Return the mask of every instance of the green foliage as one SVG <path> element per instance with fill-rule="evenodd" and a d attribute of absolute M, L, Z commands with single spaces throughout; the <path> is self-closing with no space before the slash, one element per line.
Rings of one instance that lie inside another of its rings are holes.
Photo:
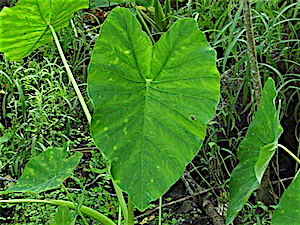
<path fill-rule="evenodd" d="M 259 201 L 255 203 L 247 202 L 244 207 L 241 211 L 241 215 L 244 215 L 239 218 L 239 224 L 247 225 L 260 224 L 265 225 L 269 225 L 271 222 L 271 217 L 273 212 L 273 208 L 276 206 L 267 206 L 263 203 Z M 236 224 L 238 223 L 233 223 Z"/>
<path fill-rule="evenodd" d="M 232 171 L 230 182 L 230 199 L 227 214 L 227 224 L 231 223 L 248 199 L 254 190 L 258 188 L 266 168 L 277 147 L 278 140 L 282 132 L 282 128 L 278 119 L 278 112 L 275 106 L 274 101 L 276 94 L 274 82 L 270 77 L 264 86 L 258 110 L 255 114 L 254 118 L 250 125 L 246 135 L 242 142 L 240 143 L 238 151 L 238 157 L 240 161 L 237 167 Z"/>
<path fill-rule="evenodd" d="M 149 7 L 153 5 L 153 0 L 136 0 L 136 2 L 137 4 L 145 7 Z"/>
<path fill-rule="evenodd" d="M 295 225 L 299 224 L 300 218 L 300 194 L 299 196 L 300 190 L 300 183 L 299 170 L 297 174 L 296 174 L 294 179 L 288 188 L 281 197 L 280 202 L 277 206 L 273 216 L 272 219 L 272 225 L 279 225 L 286 224 Z"/>
<path fill-rule="evenodd" d="M 106 0 L 91 0 L 89 2 L 91 10 L 92 9 L 100 7 L 107 7 L 115 5 L 123 1 L 116 0 L 112 1 Z"/>
<path fill-rule="evenodd" d="M 70 175 L 74 169 L 78 164 L 82 155 L 81 153 L 77 152 L 72 156 L 66 159 L 67 153 L 66 148 L 54 148 L 48 149 L 32 159 L 26 164 L 23 174 L 15 185 L 0 193 L 3 194 L 14 192 L 26 192 L 39 193 L 48 190 L 58 188 L 65 179 L 70 176 Z"/>
<path fill-rule="evenodd" d="M 140 210 L 144 210 L 149 202 L 161 196 L 181 175 L 184 168 L 196 154 L 205 136 L 205 124 L 210 120 L 218 100 L 219 92 L 219 82 L 218 73 L 215 67 L 215 52 L 208 45 L 203 34 L 198 30 L 195 21 L 187 19 L 179 21 L 152 47 L 150 39 L 141 31 L 141 27 L 136 19 L 128 10 L 121 8 L 115 8 L 107 18 L 101 30 L 100 36 L 96 44 L 89 70 L 88 85 L 90 96 L 94 103 L 95 107 L 91 129 L 92 135 L 97 145 L 108 158 L 111 165 L 112 175 L 117 184 L 131 196 L 135 204 Z"/>
<path fill-rule="evenodd" d="M 5 94 L 1 94 L 1 103 L 3 110 L 0 116 L 4 127 L 3 133 L 9 140 L 4 143 L 0 153 L 1 163 L 5 164 L 18 150 L 19 154 L 11 163 L 6 173 L 13 177 L 20 177 L 20 169 L 31 157 L 35 156 L 50 146 L 57 147 L 61 147 L 62 144 L 75 138 L 82 138 L 82 143 L 84 143 L 84 136 L 81 131 L 77 129 L 80 124 L 80 115 L 74 109 L 78 103 L 74 97 L 74 93 L 70 92 L 63 69 L 58 63 L 57 58 L 50 60 L 46 58 L 41 62 L 37 59 L 28 58 L 29 64 L 25 63 L 13 63 L 3 59 L 0 63 L 0 70 L 5 76 L 0 75 L 0 85 L 4 87 Z M 47 47 L 40 49 L 40 54 L 47 50 Z M 74 141 L 71 146 L 77 145 Z"/>
<path fill-rule="evenodd" d="M 3 203 L 40 203 L 56 205 L 60 206 L 62 205 L 66 205 L 68 208 L 76 210 L 77 208 L 76 204 L 72 202 L 68 201 L 58 200 L 45 200 L 27 199 L 15 199 L 11 200 L 0 200 L 0 204 Z M 104 225 L 115 225 L 115 223 L 107 217 L 106 216 L 91 208 L 89 207 L 83 206 L 80 208 L 80 212 L 81 216 L 83 214 L 88 216 L 98 221 Z"/>
<path fill-rule="evenodd" d="M 49 222 L 50 218 L 54 216 L 55 208 L 55 206 L 49 205 L 40 205 L 27 203 L 23 203 L 21 204 L 1 204 L 0 207 L 0 220 L 1 224 L 24 224 L 29 225 L 42 224 L 46 224 Z M 29 197 L 29 196 L 22 194 L 8 194 L 4 196 L 8 198 L 8 199 Z"/>
<path fill-rule="evenodd" d="M 18 178 L 28 160 L 46 149 L 50 146 L 59 147 L 66 142 L 70 142 L 70 151 L 91 151 L 95 148 L 88 133 L 88 126 L 83 123 L 83 116 L 81 111 L 73 109 L 78 106 L 78 101 L 69 87 L 66 75 L 53 48 L 50 43 L 37 51 L 23 62 L 10 62 L 4 59 L 0 61 L 0 85 L 6 93 L 0 96 L 3 112 L 0 116 L 4 126 L 5 130 L 0 129 L 0 136 L 3 131 L 9 136 L 9 140 L 3 144 L 0 154 L 1 159 L 0 165 L 5 166 L 0 175 Z M 94 185 L 89 185 L 89 189 L 86 193 L 85 205 L 94 207 L 112 218 L 116 218 L 117 204 L 115 197 L 109 192 L 111 188 L 107 171 L 104 167 L 104 161 L 99 151 L 92 151 L 92 160 L 85 160 L 76 171 L 74 176 L 78 177 L 80 182 Z M 0 212 L 0 223 L 42 224 L 46 224 L 55 209 L 53 206 L 24 203 L 16 206 L 2 204 L 0 208 L 7 213 Z M 79 51 L 81 46 L 88 50 L 88 43 L 83 43 L 84 37 L 72 40 L 64 34 L 69 33 L 65 31 L 58 35 L 69 41 L 66 51 Z M 69 200 L 64 193 L 58 190 L 37 195 L 25 195 L 24 198 L 51 199 L 60 199 Z M 80 190 L 75 182 L 68 182 L 68 187 L 75 189 L 71 194 L 75 200 Z M 10 199 L 21 198 L 19 194 L 5 194 L 4 198 Z M 70 55 L 69 59 L 77 65 L 77 54 Z M 13 183 L 1 182 L 1 189 L 6 189 Z M 77 79 L 84 79 L 84 74 L 78 72 Z M 88 169 L 90 168 L 99 168 L 98 173 Z M 75 71 L 80 70 L 82 66 L 77 66 Z M 23 94 L 21 102 L 19 93 Z M 83 224 L 79 219 L 77 224 Z M 80 21 L 74 20 L 75 25 Z M 83 52 L 80 59 L 84 58 Z M 19 152 L 16 157 L 12 156 Z M 43 54 L 48 57 L 43 58 Z"/>
<path fill-rule="evenodd" d="M 28 55 L 37 48 L 49 42 L 52 36 L 49 27 L 51 24 L 56 31 L 67 26 L 71 18 L 73 13 L 80 9 L 89 7 L 87 0 L 56 0 L 52 1 L 20 0 L 16 6 L 12 8 L 5 8 L 1 11 L 0 18 L 0 51 L 5 53 L 7 58 L 13 60 L 18 60 Z"/>
<path fill-rule="evenodd" d="M 161 5 L 159 0 L 154 0 L 155 16 L 154 15 L 155 24 L 158 30 L 161 31 L 166 31 L 167 25 L 168 25 L 168 21 Z"/>
<path fill-rule="evenodd" d="M 71 217 L 68 207 L 66 205 L 62 205 L 58 207 L 57 212 L 55 215 L 54 219 L 53 220 L 50 224 L 51 225 L 59 225 L 63 224 L 66 225 L 70 225 L 72 220 Z"/>
<path fill-rule="evenodd" d="M 110 171 L 103 168 L 106 161 L 96 149 L 88 132 L 88 127 L 78 107 L 78 100 L 70 87 L 60 60 L 57 56 L 54 43 L 50 41 L 50 45 L 40 47 L 20 63 L 12 63 L 0 55 L 0 168 L 2 176 L 18 179 L 27 161 L 49 147 L 61 147 L 66 141 L 71 141 L 70 151 L 84 151 L 85 158 L 71 177 L 65 181 L 74 199 L 82 192 L 84 184 L 88 185 L 84 194 L 84 204 L 95 208 L 110 217 L 116 219 L 118 204 L 115 197 L 111 195 Z M 218 55 L 217 65 L 221 74 L 221 99 L 213 120 L 209 123 L 200 153 L 191 165 L 186 168 L 192 171 L 201 186 L 211 188 L 210 198 L 214 199 L 222 213 L 222 207 L 227 204 L 227 184 L 231 171 L 235 164 L 235 150 L 244 137 L 252 111 L 250 81 L 250 72 L 247 55 L 242 11 L 237 0 L 225 1 L 204 0 L 180 1 L 161 3 L 162 8 L 157 7 L 156 14 L 151 6 L 147 9 L 141 7 L 130 10 L 143 16 L 139 19 L 153 43 L 171 26 L 180 18 L 193 18 L 204 32 L 212 46 L 217 49 Z M 260 70 L 264 82 L 270 76 L 274 78 L 281 105 L 280 118 L 293 118 L 299 122 L 299 64 L 297 60 L 299 56 L 299 11 L 300 1 L 264 1 L 252 1 L 252 11 Z M 97 27 L 84 21 L 82 14 L 87 14 L 87 10 L 78 12 L 71 25 L 57 32 L 64 51 L 78 82 L 83 83 L 80 90 L 84 91 L 87 65 L 90 59 L 91 49 L 98 35 L 102 19 L 90 13 L 98 22 Z M 1 205 L 0 214 L 0 224 L 46 224 L 55 212 L 53 206 L 23 203 L 19 205 Z M 273 217 L 273 224 L 288 224 L 295 218 L 299 220 L 294 213 L 297 204 L 298 176 L 284 194 Z M 270 224 L 274 205 L 268 207 L 261 203 L 248 200 L 235 222 L 239 224 Z M 259 160 L 252 172 L 255 183 L 259 180 L 266 165 L 265 159 L 274 153 L 267 150 L 273 146 L 272 142 L 258 156 Z M 19 13 L 7 22 L 6 26 L 0 26 L 0 32 L 6 31 L 4 35 L 30 29 L 30 25 L 17 28 L 15 32 L 13 22 L 17 17 L 19 21 L 26 16 L 27 8 L 19 9 Z M 64 192 L 57 190 L 33 196 L 25 195 L 24 198 L 49 199 L 59 199 L 68 200 Z M 280 174 L 272 183 L 272 193 L 276 203 L 286 185 Z M 182 223 L 183 217 L 165 209 L 163 215 L 163 224 Z M 275 157 L 271 164 L 276 176 L 283 168 Z M 64 1 L 47 1 L 34 1 L 28 9 L 32 9 L 41 2 L 45 5 Z M 1 19 L 1 25 L 13 9 L 4 9 Z M 1 189 L 7 189 L 13 182 L 0 182 Z M 2 196 L 9 199 L 20 198 L 19 194 L 9 194 Z M 44 32 L 47 25 L 42 20 L 36 21 Z M 5 44 L 0 33 L 0 47 L 7 49 L 9 45 Z M 94 1 L 90 3 L 105 4 L 110 5 L 109 1 Z M 30 16 L 37 17 L 43 14 L 35 10 Z M 292 132 L 299 142 L 298 127 Z M 32 39 L 34 43 L 34 35 L 20 50 L 24 50 Z M 32 1 L 20 0 L 21 5 Z M 67 22 L 62 15 L 58 20 Z M 148 223 L 156 224 L 157 218 Z M 76 223 L 85 224 L 78 218 Z M 69 13 L 76 11 L 70 7 Z M 87 218 L 89 223 L 93 223 L 92 219 Z M 164 29 L 158 29 L 158 23 Z M 282 120 L 282 125 L 289 122 Z M 184 219 L 192 215 L 186 214 Z M 42 36 L 38 31 L 37 37 Z M 258 213 L 262 208 L 263 214 Z M 31 37 L 30 32 L 26 37 Z"/>

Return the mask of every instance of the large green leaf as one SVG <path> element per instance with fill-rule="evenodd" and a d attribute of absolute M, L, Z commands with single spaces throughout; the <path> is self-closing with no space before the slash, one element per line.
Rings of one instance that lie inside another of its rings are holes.
<path fill-rule="evenodd" d="M 4 194 L 14 192 L 29 192 L 38 193 L 59 187 L 66 178 L 70 176 L 70 175 L 74 169 L 78 164 L 82 156 L 82 153 L 76 152 L 72 157 L 66 158 L 67 155 L 66 148 L 51 148 L 43 152 L 29 161 L 26 165 L 23 173 L 16 184 L 1 193 Z"/>
<path fill-rule="evenodd" d="M 203 33 L 198 30 L 196 22 L 192 19 L 184 19 L 177 22 L 153 47 L 149 37 L 141 30 L 141 26 L 135 17 L 127 10 L 123 8 L 115 8 L 110 14 L 103 25 L 100 35 L 95 46 L 91 63 L 89 68 L 88 87 L 90 96 L 95 106 L 91 129 L 92 135 L 96 144 L 105 154 L 111 164 L 112 175 L 118 185 L 132 197 L 134 203 L 140 210 L 144 210 L 150 201 L 156 199 L 168 190 L 171 185 L 180 177 L 185 167 L 197 153 L 205 135 L 205 125 L 212 117 L 219 98 L 219 76 L 215 64 L 215 52 L 208 44 Z"/>
<path fill-rule="evenodd" d="M 229 224 L 233 221 L 237 214 L 242 208 L 254 190 L 258 188 L 265 170 L 277 147 L 277 142 L 282 132 L 282 128 L 279 121 L 277 112 L 274 101 L 276 94 L 274 83 L 274 81 L 269 77 L 262 92 L 261 100 L 257 111 L 254 116 L 254 118 L 250 125 L 244 140 L 240 144 L 238 148 L 238 157 L 240 161 L 236 168 L 232 171 L 230 182 L 230 199 L 227 214 L 227 224 Z"/>
<path fill-rule="evenodd" d="M 5 53 L 6 58 L 13 60 L 18 60 L 28 55 L 37 48 L 47 43 L 51 40 L 51 32 L 48 25 L 50 24 L 57 30 L 67 26 L 73 13 L 82 8 L 88 8 L 88 0 L 19 0 L 16 6 L 9 8 L 4 7 L 0 13 L 0 51 Z"/>
<path fill-rule="evenodd" d="M 298 172 L 295 177 L 295 178 L 283 194 L 277 207 L 274 213 L 272 220 L 272 225 L 285 225 L 283 224 L 292 225 L 299 225 L 300 223 L 300 181 L 299 170 Z"/>

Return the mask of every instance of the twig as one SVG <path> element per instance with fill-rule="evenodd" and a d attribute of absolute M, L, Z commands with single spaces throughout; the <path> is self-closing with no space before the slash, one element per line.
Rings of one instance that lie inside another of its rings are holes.
<path fill-rule="evenodd" d="M 202 207 L 203 207 L 206 213 L 211 219 L 212 220 L 214 225 L 225 225 L 224 218 L 216 211 L 214 206 L 208 196 L 205 196 L 203 199 Z M 184 180 L 186 181 L 185 184 L 189 182 L 190 182 L 191 185 L 197 192 L 198 193 L 204 190 L 204 188 L 199 185 L 190 174 L 186 169 L 182 177 L 186 178 Z M 194 197 L 195 199 L 195 194 Z M 189 186 L 190 188 L 190 185 Z"/>
<path fill-rule="evenodd" d="M 272 181 L 271 184 L 276 184 L 281 183 L 285 181 L 293 180 L 295 178 L 293 177 L 287 177 L 289 178 L 284 178 L 276 181 Z"/>
<path fill-rule="evenodd" d="M 101 195 L 105 195 L 114 196 L 114 197 L 118 195 L 115 194 L 111 194 L 111 193 L 106 194 L 106 193 L 97 192 L 89 191 L 85 190 L 85 192 L 90 193 Z M 73 188 L 65 188 L 69 191 L 72 191 L 83 192 L 83 189 Z"/>
<path fill-rule="evenodd" d="M 5 178 L 0 176 L 0 180 L 3 181 L 16 182 L 18 182 L 18 180 Z"/>
<path fill-rule="evenodd" d="M 190 199 L 197 195 L 199 195 L 205 193 L 206 193 L 212 190 L 214 188 L 209 188 L 211 189 L 206 189 L 202 191 L 195 193 L 193 197 L 192 195 L 181 198 L 177 200 L 176 200 L 163 204 L 161 208 L 173 205 L 187 200 L 188 199 Z M 135 217 L 135 219 L 143 218 L 144 217 L 148 214 L 150 214 L 158 210 L 160 208 L 158 207 L 155 208 L 145 213 Z"/>

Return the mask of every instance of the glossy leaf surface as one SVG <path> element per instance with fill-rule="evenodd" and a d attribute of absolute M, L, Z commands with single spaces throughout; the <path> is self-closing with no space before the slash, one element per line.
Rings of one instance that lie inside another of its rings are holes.
<path fill-rule="evenodd" d="M 287 189 L 285 191 L 283 194 L 277 207 L 272 218 L 272 225 L 281 225 L 285 224 L 294 225 L 298 225 L 300 221 L 300 181 L 299 170 L 294 179 Z"/>
<path fill-rule="evenodd" d="M 56 31 L 67 26 L 71 18 L 73 13 L 82 8 L 88 8 L 88 0 L 19 0 L 16 6 L 9 8 L 4 7 L 0 13 L 0 52 L 5 52 L 5 57 L 11 60 L 18 60 L 26 56 L 39 47 L 47 43 L 51 40 L 52 35 L 48 25 L 51 24 Z"/>
<path fill-rule="evenodd" d="M 169 188 L 181 175 L 185 167 L 196 155 L 204 139 L 206 123 L 211 119 L 219 98 L 219 75 L 215 65 L 215 52 L 208 44 L 203 33 L 198 30 L 196 22 L 192 19 L 183 19 L 174 24 L 168 32 L 163 35 L 153 47 L 149 37 L 142 31 L 141 26 L 133 14 L 123 8 L 114 8 L 103 25 L 93 53 L 92 60 L 89 68 L 88 87 L 89 94 L 95 106 L 91 129 L 94 141 L 107 157 L 111 165 L 112 176 L 118 185 L 131 196 L 134 203 L 140 210 L 144 210 L 150 201 L 156 199 L 166 192 Z"/>
<path fill-rule="evenodd" d="M 265 86 L 262 92 L 261 100 L 257 111 L 254 116 L 254 118 L 250 125 L 244 140 L 240 144 L 238 148 L 238 157 L 240 161 L 236 168 L 232 171 L 230 182 L 230 199 L 227 214 L 227 224 L 230 224 L 247 201 L 254 190 L 258 188 L 265 170 L 277 147 L 277 143 L 282 131 L 274 101 L 276 94 L 274 82 L 270 77 L 265 84 Z"/>
<path fill-rule="evenodd" d="M 79 163 L 83 153 L 76 152 L 72 157 L 66 158 L 67 154 L 66 149 L 62 148 L 51 148 L 43 152 L 29 161 L 26 165 L 22 175 L 18 180 L 18 182 L 13 186 L 2 192 L 1 194 L 4 194 L 14 192 L 31 192 L 37 194 L 41 192 L 59 187 L 66 178 L 68 178 L 74 169 Z"/>

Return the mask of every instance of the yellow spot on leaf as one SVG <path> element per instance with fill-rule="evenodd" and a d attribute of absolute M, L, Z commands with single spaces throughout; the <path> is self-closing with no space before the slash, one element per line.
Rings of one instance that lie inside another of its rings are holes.
<path fill-rule="evenodd" d="M 127 127 L 125 127 L 123 128 L 123 132 L 126 136 L 128 132 L 127 131 Z"/>
<path fill-rule="evenodd" d="M 115 60 L 110 63 L 114 64 L 118 64 L 119 62 L 119 58 L 115 58 Z"/>

